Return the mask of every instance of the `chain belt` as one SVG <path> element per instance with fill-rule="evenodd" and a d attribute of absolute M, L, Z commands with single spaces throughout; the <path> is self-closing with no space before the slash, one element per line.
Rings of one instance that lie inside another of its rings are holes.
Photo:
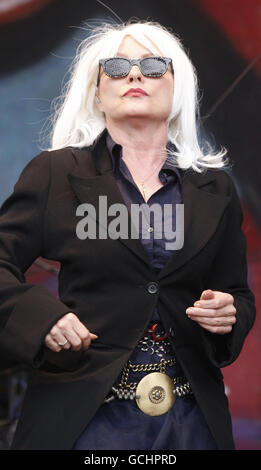
<path fill-rule="evenodd" d="M 131 390 L 127 389 L 122 389 L 114 387 L 112 387 L 111 391 L 115 394 L 107 398 L 105 398 L 104 403 L 108 403 L 117 397 L 118 399 L 133 400 L 137 398 L 140 398 L 140 396 L 136 394 L 136 390 L 132 389 Z M 189 382 L 187 382 L 181 385 L 177 386 L 175 385 L 179 382 L 183 382 L 183 378 L 181 377 L 177 377 L 173 379 L 174 389 L 175 395 L 179 397 L 180 398 L 192 394 L 192 391 Z"/>
<path fill-rule="evenodd" d="M 193 393 L 189 383 L 185 377 L 176 377 L 171 379 L 166 373 L 166 366 L 170 367 L 176 364 L 176 360 L 173 356 L 173 358 L 166 360 L 162 358 L 159 363 L 137 364 L 132 364 L 129 359 L 122 371 L 121 379 L 117 386 L 113 386 L 111 390 L 111 395 L 106 397 L 104 402 L 108 403 L 117 398 L 121 400 L 136 400 L 138 406 L 144 413 L 155 416 L 167 412 L 175 402 L 176 397 L 184 397 Z M 127 383 L 130 371 L 135 372 L 150 372 L 138 382 Z"/>
<path fill-rule="evenodd" d="M 120 381 L 111 388 L 110 395 L 105 398 L 104 403 L 108 403 L 117 398 L 121 400 L 135 400 L 139 408 L 146 414 L 153 416 L 157 416 L 166 413 L 173 405 L 177 397 L 184 397 L 193 393 L 192 392 L 190 385 L 186 378 L 182 376 L 171 378 L 166 372 L 166 368 L 176 365 L 176 360 L 167 334 L 160 323 L 154 323 L 145 332 L 143 336 L 137 344 L 136 348 L 153 355 L 153 354 L 160 358 L 160 363 L 133 364 L 129 359 L 121 372 Z M 130 372 L 148 372 L 141 380 L 133 382 L 128 382 Z M 169 360 L 162 356 L 170 356 Z"/>

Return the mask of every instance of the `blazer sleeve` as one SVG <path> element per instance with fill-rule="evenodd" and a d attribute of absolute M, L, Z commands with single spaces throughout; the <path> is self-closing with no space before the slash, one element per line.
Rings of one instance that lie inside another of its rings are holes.
<path fill-rule="evenodd" d="M 246 239 L 242 230 L 243 214 L 239 198 L 232 178 L 226 173 L 229 183 L 231 200 L 228 207 L 227 221 L 227 225 L 221 245 L 220 249 L 210 268 L 210 272 L 205 282 L 205 290 L 208 289 L 230 293 L 234 298 L 234 305 L 236 309 L 236 323 L 234 324 L 230 333 L 222 335 L 211 333 L 201 327 L 201 332 L 204 346 L 213 364 L 219 367 L 224 367 L 232 363 L 238 356 L 243 346 L 244 341 L 254 322 L 256 313 L 254 293 L 249 289 L 247 277 Z"/>
<path fill-rule="evenodd" d="M 45 336 L 58 319 L 71 310 L 59 300 L 56 296 L 43 286 L 26 283 L 25 272 L 37 257 L 41 256 L 44 248 L 44 219 L 50 184 L 50 152 L 42 152 L 29 162 L 22 172 L 14 188 L 13 192 L 3 204 L 0 210 L 0 337 L 1 363 L 6 362 L 8 367 L 10 362 L 27 364 L 36 367 L 38 366 L 39 351 L 43 348 Z"/>

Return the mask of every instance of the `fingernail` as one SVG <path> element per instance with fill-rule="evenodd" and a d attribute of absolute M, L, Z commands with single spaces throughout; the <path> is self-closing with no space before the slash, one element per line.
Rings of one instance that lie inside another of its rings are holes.
<path fill-rule="evenodd" d="M 194 313 L 193 312 L 193 310 L 189 308 L 186 310 L 187 315 L 188 314 Z"/>
<path fill-rule="evenodd" d="M 197 301 L 194 303 L 195 306 L 200 307 L 201 305 L 201 303 Z"/>

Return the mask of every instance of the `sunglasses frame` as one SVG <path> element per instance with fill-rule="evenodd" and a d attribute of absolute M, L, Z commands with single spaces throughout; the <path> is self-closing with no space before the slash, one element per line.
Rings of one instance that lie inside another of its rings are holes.
<path fill-rule="evenodd" d="M 100 76 L 100 66 L 102 66 L 105 74 L 111 78 L 121 78 L 126 76 L 130 73 L 131 69 L 134 65 L 137 65 L 142 74 L 142 75 L 155 78 L 163 76 L 167 71 L 168 69 L 168 65 L 171 64 L 172 73 L 174 73 L 172 62 L 172 59 L 170 58 L 159 56 L 148 56 L 150 57 L 146 57 L 139 59 L 129 59 L 125 57 L 113 57 L 99 60 L 99 71 L 97 79 L 97 87 L 99 86 Z M 143 61 L 147 59 L 152 59 L 151 58 L 159 60 L 165 64 L 166 70 L 161 74 L 148 74 L 144 75 L 141 70 L 140 66 L 142 62 Z M 106 66 L 106 62 L 113 59 L 122 59 L 126 60 L 129 64 L 129 68 L 128 72 L 120 75 L 115 76 L 113 75 L 108 74 L 105 70 Z"/>

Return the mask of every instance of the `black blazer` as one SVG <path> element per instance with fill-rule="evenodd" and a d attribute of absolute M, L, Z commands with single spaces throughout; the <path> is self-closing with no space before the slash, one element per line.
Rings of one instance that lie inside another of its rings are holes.
<path fill-rule="evenodd" d="M 174 251 L 166 265 L 157 276 L 149 262 L 145 251 L 139 239 L 92 239 L 80 240 L 76 235 L 76 226 L 79 221 L 76 210 L 80 203 L 88 202 L 94 205 L 98 214 L 99 195 L 107 195 L 109 204 L 124 203 L 113 174 L 104 131 L 94 148 L 79 149 L 68 147 L 60 150 L 40 153 L 26 166 L 14 188 L 14 192 L 3 204 L 0 216 L 0 335 L 1 355 L 13 362 L 18 361 L 32 365 L 22 411 L 13 444 L 13 449 L 71 449 L 75 441 L 100 406 L 147 326 L 156 304 L 177 356 L 219 449 L 234 449 L 231 421 L 220 368 L 232 363 L 240 353 L 245 338 L 253 324 L 255 315 L 254 296 L 247 285 L 246 240 L 241 230 L 242 216 L 240 203 L 231 177 L 223 170 L 209 170 L 201 174 L 190 170 L 182 172 L 182 195 L 184 206 L 185 230 L 184 245 L 182 249 Z M 212 335 L 186 316 L 185 309 L 194 303 L 207 288 L 233 294 L 237 311 L 237 321 L 228 335 Z M 62 351 L 56 354 L 43 346 L 45 336 L 58 319 L 70 311 L 74 312 L 88 328 L 99 336 L 85 352 Z M 58 299 L 47 288 L 26 283 L 24 273 L 38 256 L 61 262 Z M 151 282 L 157 283 L 157 289 L 149 289 Z"/>

